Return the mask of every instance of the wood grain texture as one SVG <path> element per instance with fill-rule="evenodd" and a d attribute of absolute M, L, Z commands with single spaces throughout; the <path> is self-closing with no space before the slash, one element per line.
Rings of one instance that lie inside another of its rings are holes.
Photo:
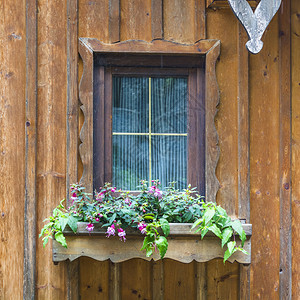
<path fill-rule="evenodd" d="M 109 0 L 109 37 L 110 43 L 120 42 L 120 0 Z"/>
<path fill-rule="evenodd" d="M 205 23 L 198 26 L 198 22 L 205 21 L 202 14 L 206 13 L 202 10 L 200 15 L 196 12 L 195 7 L 198 1 L 192 0 L 164 0 L 163 5 L 164 39 L 178 42 L 183 43 L 193 43 L 197 41 L 199 36 L 203 36 L 203 29 L 199 30 L 201 28 L 205 27 Z M 204 8 L 204 5 L 202 6 L 199 5 L 199 10 Z M 198 21 L 195 17 L 199 17 Z"/>
<path fill-rule="evenodd" d="M 79 265 L 80 273 L 80 295 L 81 299 L 101 300 L 105 300 L 109 299 L 110 292 L 109 287 L 110 274 L 109 271 L 110 262 L 108 261 L 96 264 L 94 260 L 86 257 L 82 257 L 79 261 L 80 267 Z"/>
<path fill-rule="evenodd" d="M 120 290 L 121 294 L 121 299 L 137 299 L 135 300 L 142 299 L 156 299 L 152 295 L 152 264 L 141 259 L 132 259 L 121 264 Z"/>
<path fill-rule="evenodd" d="M 42 222 L 66 195 L 66 142 L 67 138 L 66 131 L 66 121 L 67 111 L 66 107 L 67 89 L 67 38 L 66 34 L 67 14 L 67 9 L 66 2 L 51 2 L 45 0 L 39 1 L 38 26 L 38 106 L 37 153 L 37 215 L 38 229 L 39 233 L 43 224 Z M 44 249 L 40 239 L 37 244 L 37 273 L 36 296 L 39 299 L 65 299 L 67 295 L 66 272 L 67 272 L 66 265 L 56 266 L 49 260 L 51 250 L 51 246 Z"/>
<path fill-rule="evenodd" d="M 26 3 L 26 86 L 26 120 L 25 127 L 26 131 L 25 138 L 25 196 L 24 219 L 24 268 L 23 291 L 23 299 L 34 299 L 35 295 L 36 263 L 36 203 L 36 162 L 37 138 L 36 134 L 37 130 L 37 12 L 37 3 L 28 0 Z"/>
<path fill-rule="evenodd" d="M 300 263 L 300 248 L 299 244 L 300 236 L 300 228 L 299 224 L 300 216 L 300 191 L 299 187 L 300 177 L 300 117 L 300 53 L 300 1 L 291 1 L 291 36 L 292 56 L 291 61 L 292 71 L 292 86 L 291 84 L 292 92 L 292 166 L 292 186 L 293 184 L 292 193 L 292 299 L 300 299 L 300 273 L 299 269 Z"/>
<path fill-rule="evenodd" d="M 239 280 L 239 299 L 248 300 L 250 300 L 250 290 L 251 286 L 250 277 L 250 271 L 251 265 L 246 265 L 240 264 L 239 269 L 239 273 L 240 277 Z"/>
<path fill-rule="evenodd" d="M 280 267 L 279 263 L 280 255 L 280 203 L 279 150 L 280 143 L 279 124 L 279 84 L 279 68 L 278 57 L 279 53 L 278 34 L 279 30 L 278 23 L 278 14 L 271 23 L 264 37 L 264 43 L 266 47 L 256 56 L 250 55 L 250 68 L 249 79 L 251 83 L 250 88 L 250 168 L 251 172 L 250 177 L 250 192 L 251 222 L 254 228 L 252 240 L 252 253 L 254 253 L 251 265 L 251 297 L 261 299 L 279 299 L 279 273 Z"/>
<path fill-rule="evenodd" d="M 196 281 L 196 300 L 206 300 L 207 298 L 207 263 L 196 263 L 195 261 L 196 277 L 195 275 Z"/>
<path fill-rule="evenodd" d="M 152 297 L 153 299 L 162 300 L 164 299 L 164 264 L 163 260 L 158 260 L 160 261 L 153 261 L 152 264 Z"/>
<path fill-rule="evenodd" d="M 163 39 L 163 33 L 164 35 L 163 29 L 164 31 L 163 24 L 163 0 L 151 0 L 151 26 L 152 40 L 157 39 Z"/>
<path fill-rule="evenodd" d="M 249 69 L 249 53 L 245 46 L 246 41 L 248 40 L 247 35 L 242 25 L 239 23 L 238 34 L 238 208 L 236 209 L 239 219 L 245 219 L 248 223 L 250 219 L 250 164 L 249 141 Z"/>
<path fill-rule="evenodd" d="M 292 299 L 292 238 L 291 225 L 292 221 L 291 210 L 291 113 L 291 54 L 291 27 L 290 23 L 291 11 L 291 0 L 287 0 L 283 2 L 279 11 L 279 30 L 280 34 L 279 41 L 279 72 L 280 76 L 279 81 L 280 96 L 279 135 L 280 140 L 279 151 L 279 170 L 280 202 L 280 276 L 280 299 Z"/>
<path fill-rule="evenodd" d="M 0 174 L 1 178 L 0 207 L 0 300 L 13 299 L 22 299 L 23 295 L 24 243 L 24 218 L 25 154 L 25 126 L 26 118 L 25 114 L 26 64 L 26 20 L 25 1 L 19 2 L 9 0 L 1 2 L 0 9 L 1 18 L 0 25 L 0 30 L 1 34 L 0 41 L 0 152 Z M 31 238 L 34 233 L 30 232 L 29 237 L 31 243 Z M 33 274 L 31 273 L 28 279 L 31 280 Z M 31 272 L 33 266 L 29 266 Z M 31 256 L 32 252 L 27 254 Z"/>
<path fill-rule="evenodd" d="M 216 117 L 215 122 L 219 138 L 220 157 L 216 172 L 216 175 L 220 183 L 220 187 L 217 198 L 217 203 L 225 209 L 231 217 L 237 215 L 238 199 L 238 105 L 238 88 L 239 84 L 238 73 L 239 68 L 238 55 L 238 47 L 239 43 L 238 36 L 239 29 L 237 20 L 230 10 L 217 10 L 219 11 L 207 10 L 207 38 L 218 38 L 222 41 L 221 46 L 221 53 L 220 58 L 216 66 L 216 74 L 220 92 L 220 103 L 218 107 L 218 113 Z"/>
<path fill-rule="evenodd" d="M 235 300 L 239 299 L 239 264 L 236 263 L 232 264 L 228 263 L 224 264 L 222 260 L 214 260 L 207 263 L 207 300 L 220 299 L 226 299 Z"/>
<path fill-rule="evenodd" d="M 150 41 L 152 40 L 151 25 L 151 0 L 133 0 L 129 1 L 121 1 L 120 7 L 121 13 L 120 38 L 121 41 L 129 40 L 134 39 Z"/>
<path fill-rule="evenodd" d="M 164 295 L 165 299 L 194 299 L 196 295 L 196 279 L 195 281 L 196 276 L 195 267 L 194 263 L 185 264 L 181 263 L 168 259 L 164 259 Z"/>

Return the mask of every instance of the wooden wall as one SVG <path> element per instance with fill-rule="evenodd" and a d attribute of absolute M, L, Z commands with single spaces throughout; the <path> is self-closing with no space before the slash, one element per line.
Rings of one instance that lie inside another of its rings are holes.
<path fill-rule="evenodd" d="M 191 263 L 186 265 L 169 260 L 157 263 L 134 260 L 116 266 L 107 261 L 100 263 L 84 257 L 78 263 L 53 265 L 50 246 L 43 250 L 41 241 L 36 237 L 42 226 L 42 221 L 66 194 L 68 185 L 80 177 L 81 165 L 76 152 L 67 157 L 67 149 L 78 143 L 78 128 L 69 127 L 71 118 L 83 118 L 78 111 L 78 79 L 82 71 L 82 65 L 77 52 L 77 37 L 92 37 L 108 43 L 133 39 L 151 40 L 162 38 L 182 43 L 193 43 L 201 38 L 221 39 L 221 53 L 217 68 L 217 75 L 220 91 L 220 104 L 216 122 L 221 153 L 216 173 L 221 185 L 217 199 L 230 213 L 248 219 L 253 225 L 251 279 L 250 299 L 283 299 L 300 299 L 300 256 L 299 249 L 300 229 L 298 221 L 300 216 L 300 172 L 298 168 L 300 161 L 300 2 L 296 0 L 283 0 L 283 4 L 264 35 L 264 48 L 257 56 L 251 55 L 245 50 L 246 34 L 229 8 L 206 8 L 205 0 L 106 0 L 24 1 L 4 0 L 0 4 L 1 27 L 0 54 L 0 176 L 1 180 L 0 199 L 0 299 L 31 299 L 35 295 L 37 299 L 65 299 L 77 293 L 84 299 L 108 299 L 119 287 L 121 299 L 161 299 L 163 294 L 165 299 L 245 299 L 242 278 L 247 275 L 237 263 L 224 265 L 220 259 L 205 264 Z M 79 270 L 79 282 L 67 282 L 68 274 Z M 120 279 L 119 286 L 110 284 L 117 275 Z M 250 198 L 250 207 L 245 205 Z"/>

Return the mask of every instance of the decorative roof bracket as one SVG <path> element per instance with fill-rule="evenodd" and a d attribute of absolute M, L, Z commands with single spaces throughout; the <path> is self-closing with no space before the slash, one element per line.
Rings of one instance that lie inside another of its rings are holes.
<path fill-rule="evenodd" d="M 246 43 L 246 47 L 250 53 L 256 54 L 260 52 L 263 46 L 263 42 L 261 40 L 263 34 L 267 27 L 278 10 L 281 4 L 281 0 L 261 0 L 254 12 L 252 10 L 249 4 L 246 0 L 228 0 L 229 3 L 234 13 L 246 30 L 250 40 Z"/>

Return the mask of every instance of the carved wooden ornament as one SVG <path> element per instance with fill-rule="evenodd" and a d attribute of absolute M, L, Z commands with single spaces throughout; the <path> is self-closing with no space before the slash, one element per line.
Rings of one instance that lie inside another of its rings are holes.
<path fill-rule="evenodd" d="M 263 34 L 267 27 L 278 10 L 281 4 L 281 0 L 261 0 L 254 12 L 252 10 L 249 4 L 246 0 L 228 0 L 231 7 L 234 13 L 244 27 L 250 39 L 246 44 L 246 47 L 250 53 L 257 54 L 261 50 L 263 46 L 263 42 L 261 40 Z"/>

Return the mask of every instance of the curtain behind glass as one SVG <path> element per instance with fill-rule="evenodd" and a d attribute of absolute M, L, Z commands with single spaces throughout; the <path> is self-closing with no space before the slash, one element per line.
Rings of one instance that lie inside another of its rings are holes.
<path fill-rule="evenodd" d="M 187 78 L 164 77 L 160 78 L 151 78 L 151 95 L 149 95 L 149 78 L 145 77 L 113 77 L 113 184 L 119 188 L 135 191 L 140 179 L 145 179 L 149 181 L 152 179 L 160 179 L 163 188 L 168 185 L 170 181 L 178 181 L 177 187 L 181 189 L 187 186 L 187 98 Z M 149 106 L 150 108 L 150 119 L 149 116 Z M 151 127 L 149 122 L 151 119 Z"/>

